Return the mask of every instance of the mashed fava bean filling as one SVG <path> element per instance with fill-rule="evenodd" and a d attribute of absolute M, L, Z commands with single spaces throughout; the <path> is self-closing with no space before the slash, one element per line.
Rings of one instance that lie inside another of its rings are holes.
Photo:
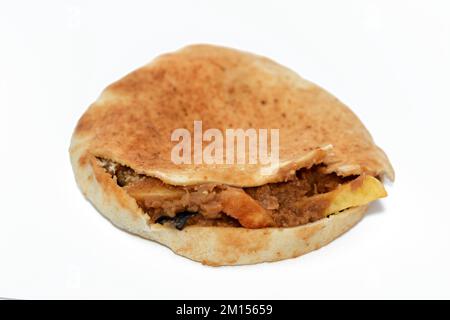
<path fill-rule="evenodd" d="M 328 193 L 334 190 L 340 185 L 355 180 L 358 176 L 341 177 L 333 173 L 324 173 L 324 166 L 317 165 L 299 170 L 285 182 L 271 183 L 256 187 L 237 188 L 225 185 L 210 183 L 192 186 L 173 186 L 163 183 L 161 180 L 137 173 L 132 169 L 112 161 L 98 158 L 102 167 L 116 180 L 117 184 L 136 200 L 138 204 L 149 217 L 151 223 L 171 223 L 175 227 L 180 230 L 189 225 L 257 228 L 268 227 L 293 227 L 316 221 L 324 217 L 325 210 L 329 205 L 331 200 L 317 195 Z"/>

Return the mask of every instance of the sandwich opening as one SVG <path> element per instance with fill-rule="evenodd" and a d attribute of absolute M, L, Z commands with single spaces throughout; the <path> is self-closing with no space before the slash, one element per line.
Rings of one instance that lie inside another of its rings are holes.
<path fill-rule="evenodd" d="M 372 177 L 372 184 L 368 184 L 365 175 L 356 175 L 341 177 L 334 173 L 325 173 L 325 165 L 315 165 L 309 168 L 301 168 L 285 182 L 271 183 L 256 187 L 245 187 L 241 188 L 220 184 L 208 183 L 190 186 L 175 186 L 167 184 L 156 178 L 140 174 L 131 168 L 113 161 L 98 157 L 99 163 L 116 182 L 123 189 L 130 195 L 150 218 L 150 223 L 170 224 L 179 229 L 192 225 L 254 228 L 275 227 L 293 227 L 313 222 L 353 206 L 361 205 L 383 196 L 382 192 L 375 193 L 371 191 L 379 181 Z M 368 186 L 358 194 L 355 190 L 363 185 Z M 352 193 L 357 194 L 356 199 Z M 368 197 L 368 192 L 373 194 Z"/>

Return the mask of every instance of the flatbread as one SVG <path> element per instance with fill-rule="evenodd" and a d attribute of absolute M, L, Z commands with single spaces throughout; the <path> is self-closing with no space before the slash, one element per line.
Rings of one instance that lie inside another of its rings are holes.
<path fill-rule="evenodd" d="M 73 135 L 70 150 L 72 164 L 79 187 L 98 210 L 120 228 L 166 245 L 179 254 L 210 265 L 224 265 L 245 264 L 284 259 L 303 254 L 326 244 L 347 230 L 363 216 L 366 207 L 353 208 L 310 224 L 292 228 L 269 228 L 249 230 L 244 228 L 188 226 L 182 232 L 168 226 L 150 224 L 148 217 L 131 197 L 99 165 L 97 157 L 109 159 L 132 168 L 139 173 L 158 178 L 171 185 L 190 185 L 213 182 L 243 187 L 256 186 L 283 180 L 288 172 L 320 163 L 326 166 L 327 170 L 343 176 L 366 173 L 381 178 L 385 176 L 393 180 L 394 172 L 384 152 L 375 145 L 370 135 L 358 118 L 342 103 L 317 85 L 303 79 L 290 70 L 264 57 L 232 49 L 207 45 L 194 45 L 159 57 L 106 88 L 99 98 L 80 119 Z M 280 161 L 278 167 L 269 169 L 261 165 L 220 165 L 190 164 L 176 165 L 169 159 L 173 145 L 170 135 L 177 127 L 192 130 L 194 120 L 203 120 L 203 131 L 209 128 L 255 128 L 280 129 Z"/>

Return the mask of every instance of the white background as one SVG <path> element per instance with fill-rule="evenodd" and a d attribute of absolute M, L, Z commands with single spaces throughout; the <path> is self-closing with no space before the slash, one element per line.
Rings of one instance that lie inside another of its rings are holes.
<path fill-rule="evenodd" d="M 0 11 L 0 296 L 19 298 L 394 298 L 450 298 L 450 185 L 449 181 L 450 35 L 450 6 L 448 1 L 232 1 L 172 1 L 148 2 L 74 1 L 1 1 Z M 269 56 L 329 90 L 356 111 L 391 160 L 397 173 L 397 181 L 389 187 L 389 197 L 374 204 L 365 219 L 349 232 L 328 246 L 303 257 L 286 261 L 252 266 L 211 268 L 174 255 L 169 249 L 118 230 L 100 215 L 82 196 L 75 184 L 68 156 L 69 141 L 77 120 L 105 86 L 162 53 L 198 42 L 226 45 Z"/>

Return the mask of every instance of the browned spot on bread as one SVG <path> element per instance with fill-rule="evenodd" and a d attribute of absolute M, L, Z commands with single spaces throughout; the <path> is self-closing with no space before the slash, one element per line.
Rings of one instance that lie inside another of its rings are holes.
<path fill-rule="evenodd" d="M 80 119 L 77 124 L 75 131 L 78 134 L 82 134 L 86 132 L 89 132 L 92 128 L 93 123 L 91 117 L 89 113 L 85 113 Z"/>
<path fill-rule="evenodd" d="M 230 230 L 225 230 L 219 234 L 218 239 L 217 238 L 218 243 L 217 247 L 223 257 L 231 260 L 236 259 L 239 255 L 241 253 L 247 254 L 260 251 L 264 249 L 268 246 L 269 241 L 270 233 L 265 230 L 257 235 L 247 236 L 252 233 L 246 233 L 236 232 L 230 228 Z"/>
<path fill-rule="evenodd" d="M 84 166 L 88 164 L 89 159 L 89 155 L 86 153 L 82 155 L 78 160 L 78 162 L 80 166 Z"/>
<path fill-rule="evenodd" d="M 310 224 L 308 228 L 302 229 L 301 229 L 297 232 L 297 236 L 301 239 L 307 242 L 318 232 L 323 228 L 323 225 L 321 224 Z"/>
<path fill-rule="evenodd" d="M 214 262 L 210 260 L 205 259 L 200 262 L 204 265 L 207 265 L 213 267 L 217 267 L 223 265 L 216 262 Z"/>

